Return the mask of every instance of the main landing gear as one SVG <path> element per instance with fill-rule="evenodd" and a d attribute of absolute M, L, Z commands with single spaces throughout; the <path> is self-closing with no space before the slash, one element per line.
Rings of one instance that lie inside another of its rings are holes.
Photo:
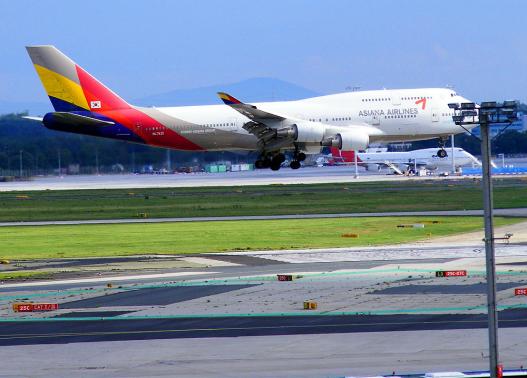
<path fill-rule="evenodd" d="M 285 160 L 285 155 L 282 153 L 278 153 L 271 157 L 272 156 L 263 156 L 258 159 L 255 163 L 255 167 L 258 169 L 269 168 L 272 170 L 276 171 L 280 169 L 281 165 Z"/>
<path fill-rule="evenodd" d="M 301 166 L 301 162 L 305 160 L 307 158 L 306 157 L 305 153 L 295 150 L 293 157 L 293 159 L 290 164 L 290 168 L 293 169 L 299 169 Z"/>
<path fill-rule="evenodd" d="M 262 169 L 269 168 L 274 171 L 280 170 L 282 164 L 286 160 L 286 156 L 282 153 L 277 153 L 273 155 L 262 155 L 255 163 L 255 167 L 258 169 Z M 299 169 L 301 166 L 301 162 L 306 159 L 306 154 L 302 152 L 296 150 L 293 155 L 293 159 L 290 163 L 290 169 Z"/>

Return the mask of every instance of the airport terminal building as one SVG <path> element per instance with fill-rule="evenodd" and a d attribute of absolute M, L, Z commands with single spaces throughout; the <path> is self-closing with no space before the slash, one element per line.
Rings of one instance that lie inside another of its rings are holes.
<path fill-rule="evenodd" d="M 490 129 L 490 133 L 491 137 L 495 137 L 501 131 L 502 131 L 505 127 L 507 131 L 513 131 L 522 132 L 527 131 L 527 115 L 520 112 L 518 115 L 518 120 L 514 122 L 508 127 L 502 124 L 496 125 L 492 125 Z M 480 130 L 478 126 L 472 130 L 473 135 L 480 136 Z"/>

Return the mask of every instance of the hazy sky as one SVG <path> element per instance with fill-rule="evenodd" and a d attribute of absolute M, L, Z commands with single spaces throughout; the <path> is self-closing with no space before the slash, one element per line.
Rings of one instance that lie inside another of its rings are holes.
<path fill-rule="evenodd" d="M 365 89 L 423 87 L 452 85 L 466 97 L 477 100 L 515 98 L 527 103 L 527 1 L 462 1 L 458 0 L 378 1 L 289 1 L 285 0 L 247 1 L 124 1 L 96 0 L 84 1 L 62 0 L 50 1 L 0 0 L 0 101 L 47 101 L 24 47 L 29 44 L 53 44 L 127 100 L 180 88 L 190 88 L 265 76 L 283 79 L 322 93 L 338 92 L 349 86 L 360 86 Z"/>

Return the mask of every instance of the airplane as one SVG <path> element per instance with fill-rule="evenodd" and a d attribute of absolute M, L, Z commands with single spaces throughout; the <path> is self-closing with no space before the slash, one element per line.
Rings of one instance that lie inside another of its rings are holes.
<path fill-rule="evenodd" d="M 380 167 L 385 166 L 393 169 L 395 173 L 400 174 L 404 171 L 417 168 L 424 168 L 428 170 L 450 170 L 452 166 L 451 148 L 446 149 L 448 153 L 446 157 L 439 157 L 435 148 L 418 149 L 418 150 L 399 152 L 388 152 L 385 147 L 381 149 L 369 149 L 365 152 L 357 151 L 357 163 L 369 170 L 376 169 L 377 171 Z M 481 166 L 481 162 L 471 154 L 459 147 L 454 147 L 454 161 L 456 169 L 463 166 L 472 165 Z M 329 161 L 334 164 L 353 164 L 355 159 L 355 151 L 341 151 L 335 148 L 331 148 L 331 157 L 329 157 Z"/>
<path fill-rule="evenodd" d="M 290 168 L 299 169 L 307 154 L 319 154 L 323 147 L 335 147 L 341 150 L 360 150 L 375 142 L 405 141 L 440 138 L 438 155 L 446 154 L 443 146 L 447 136 L 467 131 L 452 122 L 452 112 L 447 103 L 470 102 L 449 88 L 431 88 L 349 92 L 309 98 L 303 100 L 247 104 L 226 93 L 218 93 L 223 105 L 186 106 L 182 107 L 140 107 L 129 104 L 52 45 L 26 46 L 33 64 L 55 110 L 40 117 L 26 117 L 41 122 L 49 129 L 115 139 L 178 150 L 197 151 L 247 150 L 260 152 L 255 164 L 256 168 L 270 168 L 277 171 L 286 158 L 284 152 L 293 151 Z"/>

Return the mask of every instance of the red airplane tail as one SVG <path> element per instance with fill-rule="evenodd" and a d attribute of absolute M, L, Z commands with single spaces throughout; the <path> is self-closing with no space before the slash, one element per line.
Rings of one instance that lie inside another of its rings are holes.
<path fill-rule="evenodd" d="M 330 150 L 332 157 L 339 162 L 352 163 L 354 162 L 355 155 L 355 151 L 351 150 L 352 151 L 347 151 L 339 150 L 339 149 L 335 147 L 331 147 Z M 357 155 L 357 161 L 360 162 L 362 161 L 360 159 Z"/>
<path fill-rule="evenodd" d="M 91 111 L 96 113 L 120 109 L 131 109 L 130 105 L 120 97 L 84 70 L 73 61 L 53 46 L 45 45 L 47 46 L 30 46 L 26 47 L 32 61 L 46 91 L 54 107 L 57 112 L 80 111 Z"/>

